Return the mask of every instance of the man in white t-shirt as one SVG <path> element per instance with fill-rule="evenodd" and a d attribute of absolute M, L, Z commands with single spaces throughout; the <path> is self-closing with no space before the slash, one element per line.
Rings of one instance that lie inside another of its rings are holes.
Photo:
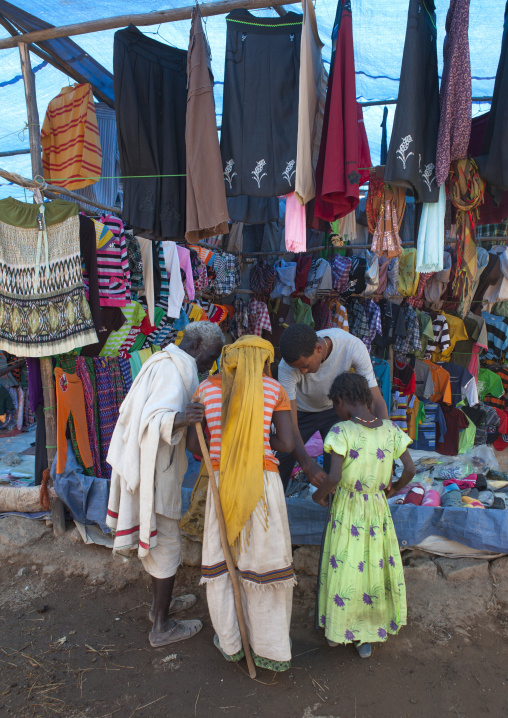
<path fill-rule="evenodd" d="M 295 437 L 295 451 L 291 454 L 278 454 L 280 475 L 286 489 L 296 460 L 314 485 L 318 486 L 329 470 L 329 454 L 324 454 L 324 469 L 305 451 L 305 444 L 315 432 L 319 431 L 323 439 L 338 419 L 328 395 L 332 383 L 336 376 L 352 369 L 366 378 L 374 399 L 372 411 L 378 418 L 389 419 L 388 410 L 378 386 L 368 351 L 362 341 L 341 329 L 327 329 L 316 332 L 307 324 L 295 324 L 288 327 L 281 335 L 280 350 L 283 358 L 278 368 L 278 380 L 286 390 L 290 399 Z"/>

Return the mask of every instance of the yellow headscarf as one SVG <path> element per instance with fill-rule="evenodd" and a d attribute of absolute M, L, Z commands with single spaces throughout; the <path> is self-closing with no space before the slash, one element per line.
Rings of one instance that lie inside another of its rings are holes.
<path fill-rule="evenodd" d="M 274 350 L 271 344 L 257 336 L 245 335 L 234 343 L 223 348 L 221 358 L 222 384 L 222 432 L 219 489 L 229 545 L 234 547 L 233 555 L 238 555 L 242 548 L 239 542 L 234 546 L 242 530 L 246 525 L 264 494 L 263 462 L 264 458 L 264 407 L 263 370 L 269 367 L 274 358 Z M 266 525 L 268 520 L 266 503 L 262 514 Z"/>

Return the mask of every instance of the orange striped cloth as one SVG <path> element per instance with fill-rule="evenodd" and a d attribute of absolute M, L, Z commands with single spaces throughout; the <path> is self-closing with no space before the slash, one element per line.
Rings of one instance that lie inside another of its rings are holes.
<path fill-rule="evenodd" d="M 193 398 L 198 399 L 205 405 L 205 416 L 210 435 L 210 456 L 215 470 L 219 470 L 221 450 L 221 425 L 222 403 L 222 376 L 218 374 L 207 378 L 199 386 Z M 270 446 L 270 431 L 273 411 L 291 410 L 289 398 L 284 388 L 275 380 L 265 376 L 263 379 L 264 399 L 264 470 L 278 472 L 279 463 Z"/>
<path fill-rule="evenodd" d="M 89 82 L 65 88 L 49 103 L 41 133 L 41 141 L 43 152 L 43 166 L 44 178 L 52 184 L 71 190 L 83 188 L 98 181 L 98 179 L 85 179 L 95 176 L 99 178 L 101 173 L 102 155 L 92 90 Z"/>

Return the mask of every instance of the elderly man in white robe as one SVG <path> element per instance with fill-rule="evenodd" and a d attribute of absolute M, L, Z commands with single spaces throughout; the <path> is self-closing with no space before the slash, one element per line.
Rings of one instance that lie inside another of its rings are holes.
<path fill-rule="evenodd" d="M 210 370 L 222 349 L 224 338 L 218 325 L 202 321 L 189 324 L 179 346 L 172 344 L 152 356 L 142 367 L 120 409 L 119 418 L 113 434 L 107 459 L 112 467 L 110 494 L 106 523 L 115 531 L 114 550 L 136 549 L 145 569 L 152 577 L 153 594 L 152 607 L 149 616 L 153 624 L 149 637 L 150 645 L 157 647 L 189 639 L 202 629 L 200 620 L 174 620 L 172 616 L 193 606 L 197 599 L 193 594 L 172 598 L 176 572 L 181 560 L 179 519 L 181 514 L 181 487 L 187 467 L 185 448 L 187 426 L 203 420 L 204 406 L 190 401 L 199 383 L 199 377 Z"/>

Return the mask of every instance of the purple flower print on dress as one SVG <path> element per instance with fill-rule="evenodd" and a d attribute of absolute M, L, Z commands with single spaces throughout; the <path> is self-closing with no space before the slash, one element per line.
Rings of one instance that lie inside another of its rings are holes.
<path fill-rule="evenodd" d="M 352 493 L 351 491 L 350 494 L 349 498 L 352 499 L 354 495 L 353 491 Z"/>
<path fill-rule="evenodd" d="M 355 633 L 349 630 L 346 630 L 345 633 L 345 639 L 349 641 L 354 641 L 355 639 L 354 634 Z"/>
<path fill-rule="evenodd" d="M 391 620 L 390 623 L 390 629 L 393 631 L 397 631 L 398 629 L 398 624 L 393 620 Z"/>
<path fill-rule="evenodd" d="M 320 618 L 320 623 L 324 628 L 326 625 L 326 617 L 323 613 Z"/>
<path fill-rule="evenodd" d="M 345 600 L 351 600 L 348 598 L 343 598 L 341 597 L 337 594 L 335 594 L 334 599 L 334 604 L 335 602 L 336 606 L 341 607 L 341 608 L 345 606 Z"/>
<path fill-rule="evenodd" d="M 380 627 L 378 630 L 378 635 L 381 639 L 385 639 L 387 635 L 387 634 L 386 630 Z"/>
<path fill-rule="evenodd" d="M 378 447 L 376 454 L 377 459 L 382 460 L 385 458 L 385 454 L 383 450 L 379 448 Z"/>
<path fill-rule="evenodd" d="M 331 555 L 329 562 L 332 568 L 335 570 L 338 568 L 338 563 L 336 558 L 335 555 Z M 342 563 L 344 563 L 340 560 L 339 558 L 339 562 Z"/>
<path fill-rule="evenodd" d="M 386 487 L 384 483 L 381 483 L 379 488 L 380 490 L 384 490 Z"/>
<path fill-rule="evenodd" d="M 384 562 L 382 558 L 379 561 L 379 567 L 382 569 L 384 565 Z"/>
<path fill-rule="evenodd" d="M 364 593 L 362 599 L 365 605 L 370 606 L 374 605 L 373 604 L 372 598 L 376 598 L 378 597 L 374 595 L 370 595 L 366 593 Z"/>
<path fill-rule="evenodd" d="M 376 537 L 375 529 L 380 527 L 376 526 L 370 526 L 369 532 L 371 537 Z"/>
<path fill-rule="evenodd" d="M 362 561 L 360 561 L 358 565 L 358 571 L 361 573 L 363 573 L 364 567 L 364 562 Z"/>
<path fill-rule="evenodd" d="M 368 494 L 363 494 L 364 501 L 366 501 L 367 503 L 368 499 Z"/>
<path fill-rule="evenodd" d="M 390 556 L 389 559 L 389 563 L 394 569 L 395 565 L 395 562 L 393 556 Z"/>
<path fill-rule="evenodd" d="M 354 460 L 355 458 L 356 460 L 359 456 L 359 452 L 353 449 L 352 448 L 349 452 L 349 457 Z"/>
<path fill-rule="evenodd" d="M 364 530 L 362 527 L 358 526 L 358 527 L 353 524 L 352 524 L 350 532 L 353 537 L 360 537 L 359 530 Z"/>
<path fill-rule="evenodd" d="M 337 526 L 337 524 L 335 520 L 334 520 L 332 524 L 332 530 L 335 530 Z"/>
<path fill-rule="evenodd" d="M 357 480 L 354 486 L 355 490 L 355 491 L 360 492 L 362 491 L 363 487 L 362 483 L 358 480 Z"/>
<path fill-rule="evenodd" d="M 332 427 L 331 431 L 337 435 L 341 433 L 341 429 L 339 425 L 336 425 Z"/>

